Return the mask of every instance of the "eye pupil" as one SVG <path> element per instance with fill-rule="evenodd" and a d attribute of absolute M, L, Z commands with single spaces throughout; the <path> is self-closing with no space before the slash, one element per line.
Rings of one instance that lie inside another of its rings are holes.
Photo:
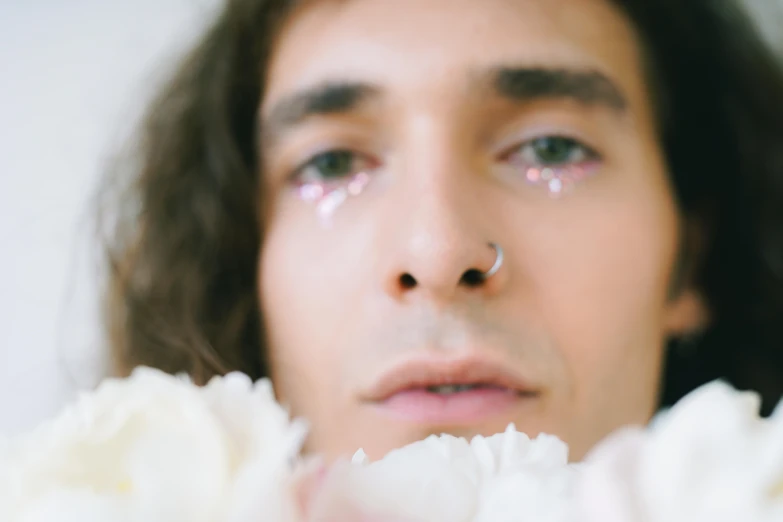
<path fill-rule="evenodd" d="M 570 159 L 576 144 L 573 140 L 567 138 L 557 137 L 545 137 L 534 140 L 532 144 L 536 154 L 542 163 L 547 164 L 558 164 L 567 163 Z"/>
<path fill-rule="evenodd" d="M 314 159 L 314 165 L 320 174 L 327 178 L 333 178 L 346 176 L 351 174 L 354 157 L 350 151 L 331 151 L 320 155 Z"/>

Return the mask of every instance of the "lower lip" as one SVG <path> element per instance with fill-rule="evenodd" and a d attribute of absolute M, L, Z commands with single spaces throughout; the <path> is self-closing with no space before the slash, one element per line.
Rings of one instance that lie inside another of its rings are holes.
<path fill-rule="evenodd" d="M 393 417 L 411 422 L 435 424 L 468 424 L 504 414 L 523 403 L 534 399 L 535 395 L 525 395 L 502 388 L 479 388 L 471 390 L 448 394 L 433 393 L 423 389 L 415 389 L 397 393 L 380 404 L 382 410 Z"/>

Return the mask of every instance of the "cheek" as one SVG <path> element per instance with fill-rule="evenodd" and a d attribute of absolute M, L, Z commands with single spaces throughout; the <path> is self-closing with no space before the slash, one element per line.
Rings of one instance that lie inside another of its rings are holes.
<path fill-rule="evenodd" d="M 259 291 L 266 338 L 266 357 L 277 392 L 282 400 L 295 404 L 306 391 L 298 389 L 304 386 L 319 386 L 318 379 L 330 372 L 314 372 L 312 368 L 319 368 L 328 361 L 322 348 L 323 341 L 315 342 L 324 335 L 323 329 L 329 324 L 329 308 L 319 305 L 319 297 L 326 293 L 323 287 L 329 283 L 320 276 L 329 272 L 306 261 L 313 258 L 305 247 L 314 238 L 303 237 L 290 227 L 275 225 L 268 229 L 259 263 Z M 300 239 L 291 242 L 291 233 Z"/>
<path fill-rule="evenodd" d="M 607 380 L 639 379 L 644 374 L 644 385 L 656 376 L 662 348 L 663 321 L 677 242 L 676 213 L 667 190 L 647 188 L 644 197 L 616 197 L 599 201 L 597 197 L 578 209 L 569 209 L 538 227 L 526 258 L 547 328 L 555 338 L 576 387 L 618 389 L 607 385 Z"/>
<path fill-rule="evenodd" d="M 288 212 L 284 208 L 267 229 L 259 266 L 259 292 L 268 351 L 266 356 L 277 393 L 296 410 L 310 410 L 312 397 L 329 398 L 340 384 L 342 353 L 351 343 L 345 341 L 350 331 L 352 292 L 353 284 L 352 267 L 346 265 L 346 260 L 353 256 L 335 240 L 345 231 L 334 229 L 327 230 L 316 225 L 310 208 Z M 346 306 L 334 306 L 343 302 Z"/>

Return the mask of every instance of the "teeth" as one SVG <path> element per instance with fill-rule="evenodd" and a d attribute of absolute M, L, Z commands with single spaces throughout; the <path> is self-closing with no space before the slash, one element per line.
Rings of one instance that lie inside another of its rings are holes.
<path fill-rule="evenodd" d="M 432 386 L 426 389 L 430 392 L 441 394 L 452 394 L 467 391 L 474 389 L 477 385 L 470 385 L 466 384 L 464 385 L 446 385 Z"/>

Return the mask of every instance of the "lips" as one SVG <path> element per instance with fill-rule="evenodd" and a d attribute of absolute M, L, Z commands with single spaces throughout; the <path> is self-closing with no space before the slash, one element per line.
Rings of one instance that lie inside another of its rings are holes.
<path fill-rule="evenodd" d="M 507 365 L 484 358 L 476 357 L 464 357 L 457 359 L 448 359 L 426 358 L 410 360 L 398 365 L 382 375 L 366 396 L 372 401 L 381 402 L 398 393 L 417 389 L 434 392 L 453 393 L 481 387 L 502 389 L 525 396 L 538 394 L 537 389 L 525 379 L 509 370 Z"/>
<path fill-rule="evenodd" d="M 395 417 L 419 423 L 438 423 L 471 424 L 493 416 L 512 416 L 514 408 L 539 397 L 541 391 L 523 378 L 508 369 L 508 365 L 482 357 L 466 357 L 458 359 L 436 359 L 430 358 L 407 361 L 384 373 L 367 395 L 369 401 L 382 411 Z"/>

